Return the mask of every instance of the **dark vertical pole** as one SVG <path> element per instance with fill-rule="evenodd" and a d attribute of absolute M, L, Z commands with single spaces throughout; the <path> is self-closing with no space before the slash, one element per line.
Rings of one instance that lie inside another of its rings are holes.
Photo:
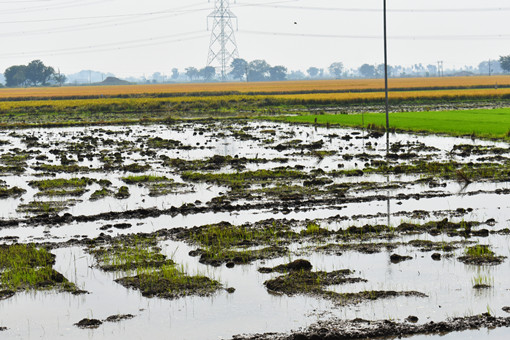
<path fill-rule="evenodd" d="M 387 145 L 387 154 L 389 151 L 389 109 L 388 86 L 388 68 L 387 45 L 387 23 L 386 4 L 386 0 L 383 0 L 383 4 L 384 26 L 384 56 L 385 78 L 385 103 L 386 123 Z"/>
<path fill-rule="evenodd" d="M 388 68 L 387 45 L 387 21 L 386 0 L 383 0 L 384 30 L 384 55 L 385 77 L 385 102 L 386 124 L 386 143 L 387 165 L 389 169 L 389 108 L 388 85 Z M 391 218 L 390 217 L 390 196 L 388 190 L 387 195 L 387 219 L 388 227 L 390 227 Z M 387 179 L 389 183 L 389 174 Z"/>

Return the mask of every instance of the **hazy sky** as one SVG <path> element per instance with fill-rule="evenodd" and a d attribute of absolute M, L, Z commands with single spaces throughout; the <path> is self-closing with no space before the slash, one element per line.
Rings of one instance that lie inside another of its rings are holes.
<path fill-rule="evenodd" d="M 34 59 L 40 59 L 64 73 L 74 73 L 84 68 L 113 73 L 120 76 L 143 75 L 149 76 L 156 71 L 169 74 L 174 66 L 182 70 L 189 66 L 202 67 L 206 64 L 210 34 L 207 30 L 207 15 L 213 10 L 214 0 L 64 0 L 0 0 L 0 73 L 10 65 L 25 64 Z M 238 0 L 231 3 L 232 12 L 237 15 L 239 29 L 236 33 L 240 56 L 247 60 L 264 59 L 272 65 L 282 64 L 291 69 L 306 70 L 309 66 L 326 67 L 336 61 L 342 61 L 346 67 L 357 67 L 364 63 L 381 63 L 383 59 L 382 22 L 382 0 Z M 388 0 L 389 63 L 407 65 L 418 63 L 435 64 L 443 59 L 445 67 L 475 65 L 484 60 L 510 54 L 510 3 L 506 0 Z"/>

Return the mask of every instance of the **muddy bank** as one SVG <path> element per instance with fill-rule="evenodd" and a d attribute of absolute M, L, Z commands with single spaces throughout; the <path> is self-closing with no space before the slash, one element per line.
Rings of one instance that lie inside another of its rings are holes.
<path fill-rule="evenodd" d="M 361 339 L 380 338 L 382 339 L 399 337 L 407 337 L 415 335 L 445 335 L 452 332 L 486 328 L 489 329 L 500 327 L 510 327 L 510 317 L 495 317 L 485 313 L 484 314 L 467 317 L 452 318 L 441 322 L 431 322 L 421 325 L 417 325 L 410 322 L 417 320 L 410 316 L 408 322 L 397 322 L 389 320 L 370 321 L 361 319 L 347 320 L 336 319 L 325 321 L 321 321 L 307 328 L 306 330 L 293 332 L 292 334 L 282 334 L 270 333 L 245 336 L 241 335 L 234 336 L 232 340 L 317 340 L 321 339 L 328 340 Z"/>

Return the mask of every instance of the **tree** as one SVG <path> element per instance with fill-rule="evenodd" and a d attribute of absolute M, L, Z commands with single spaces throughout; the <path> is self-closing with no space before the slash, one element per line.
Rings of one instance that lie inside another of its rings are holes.
<path fill-rule="evenodd" d="M 192 81 L 199 76 L 199 70 L 194 67 L 189 67 L 185 69 L 186 73 L 186 76 Z"/>
<path fill-rule="evenodd" d="M 319 69 L 316 67 L 311 67 L 307 69 L 307 72 L 311 78 L 315 78 L 319 73 Z"/>
<path fill-rule="evenodd" d="M 246 76 L 248 67 L 248 63 L 245 59 L 237 58 L 232 61 L 232 62 L 230 66 L 232 69 L 230 73 L 229 74 L 235 79 L 237 79 L 241 81 Z"/>
<path fill-rule="evenodd" d="M 510 55 L 506 56 L 500 56 L 499 62 L 502 69 L 506 72 L 510 72 Z"/>
<path fill-rule="evenodd" d="M 503 71 L 501 67 L 500 62 L 497 60 L 487 60 L 479 63 L 478 68 L 479 73 L 482 74 L 493 74 L 502 73 Z"/>
<path fill-rule="evenodd" d="M 282 81 L 286 79 L 287 73 L 287 68 L 283 66 L 274 66 L 269 69 L 269 79 L 273 81 Z"/>
<path fill-rule="evenodd" d="M 26 81 L 26 72 L 27 66 L 23 65 L 19 65 L 17 66 L 12 66 L 6 69 L 4 73 L 4 76 L 6 80 L 6 86 L 9 87 L 14 87 L 22 85 L 24 85 Z"/>
<path fill-rule="evenodd" d="M 175 80 L 178 79 L 179 75 L 179 72 L 177 68 L 173 68 L 171 71 L 172 71 L 171 78 L 171 79 Z"/>
<path fill-rule="evenodd" d="M 254 60 L 248 64 L 248 77 L 249 81 L 262 81 L 266 80 L 269 74 L 269 70 L 271 66 L 264 60 Z"/>
<path fill-rule="evenodd" d="M 43 62 L 39 60 L 33 60 L 27 65 L 25 75 L 27 81 L 33 85 L 36 86 L 40 84 L 45 86 L 51 78 L 55 72 L 53 67 L 49 67 L 45 66 Z"/>
<path fill-rule="evenodd" d="M 153 83 L 161 83 L 165 81 L 165 76 L 160 72 L 156 72 L 152 75 L 151 79 L 152 78 Z"/>
<path fill-rule="evenodd" d="M 200 70 L 199 72 L 200 78 L 201 76 L 204 80 L 209 81 L 213 79 L 216 73 L 216 69 L 214 67 L 210 66 L 206 66 L 206 67 Z"/>
<path fill-rule="evenodd" d="M 437 76 L 438 69 L 436 65 L 430 64 L 426 66 L 429 76 Z"/>
<path fill-rule="evenodd" d="M 375 67 L 376 73 L 376 77 L 381 78 L 383 78 L 385 75 L 385 66 L 384 64 L 380 64 Z M 389 70 L 388 68 L 388 72 L 389 74 Z"/>
<path fill-rule="evenodd" d="M 58 72 L 59 73 L 55 73 L 53 76 L 54 81 L 60 85 L 61 86 L 66 82 L 67 78 L 65 75 Z"/>
<path fill-rule="evenodd" d="M 336 78 L 340 78 L 344 67 L 342 62 L 333 62 L 328 68 L 330 74 Z"/>
<path fill-rule="evenodd" d="M 367 64 L 363 64 L 358 70 L 361 75 L 366 78 L 372 78 L 375 76 L 376 70 L 374 66 L 372 65 Z"/>

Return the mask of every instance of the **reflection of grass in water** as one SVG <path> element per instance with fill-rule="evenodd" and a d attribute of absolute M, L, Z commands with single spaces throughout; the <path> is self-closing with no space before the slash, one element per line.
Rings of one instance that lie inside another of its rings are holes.
<path fill-rule="evenodd" d="M 59 287 L 64 290 L 69 291 L 76 291 L 75 285 L 67 280 L 63 275 L 57 272 L 52 268 L 55 256 L 43 248 L 37 248 L 32 245 L 12 245 L 10 246 L 4 246 L 0 247 L 0 267 L 1 271 L 0 280 L 1 288 L 13 290 L 54 288 Z"/>
<path fill-rule="evenodd" d="M 480 273 L 479 273 L 471 279 L 474 288 L 491 287 L 493 286 L 494 282 L 494 277 L 491 275 L 484 275 Z"/>

